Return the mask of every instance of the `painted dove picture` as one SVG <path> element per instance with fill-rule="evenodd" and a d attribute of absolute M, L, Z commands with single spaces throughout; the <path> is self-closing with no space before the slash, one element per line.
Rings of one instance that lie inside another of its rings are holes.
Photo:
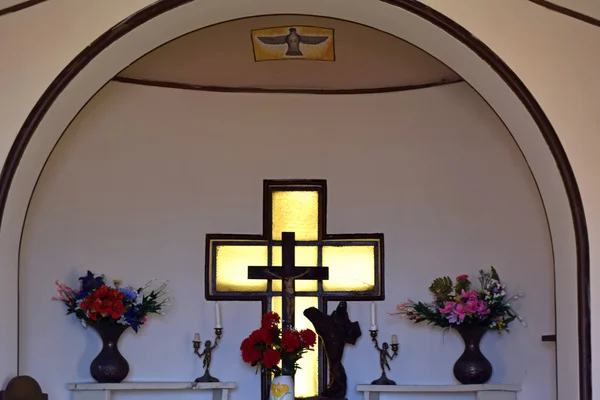
<path fill-rule="evenodd" d="M 283 60 L 296 59 L 326 61 L 335 61 L 334 40 L 334 29 L 309 26 L 288 26 L 286 27 L 277 27 L 252 30 L 251 34 L 255 61 Z"/>

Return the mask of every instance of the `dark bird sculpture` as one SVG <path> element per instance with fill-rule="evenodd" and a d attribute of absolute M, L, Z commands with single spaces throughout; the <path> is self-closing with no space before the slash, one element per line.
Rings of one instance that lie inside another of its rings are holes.
<path fill-rule="evenodd" d="M 304 56 L 300 49 L 300 44 L 315 45 L 321 44 L 327 40 L 330 36 L 317 36 L 299 35 L 296 28 L 289 28 L 289 34 L 280 36 L 262 36 L 257 38 L 263 43 L 269 45 L 276 45 L 287 44 L 288 48 L 285 55 L 290 56 Z"/>

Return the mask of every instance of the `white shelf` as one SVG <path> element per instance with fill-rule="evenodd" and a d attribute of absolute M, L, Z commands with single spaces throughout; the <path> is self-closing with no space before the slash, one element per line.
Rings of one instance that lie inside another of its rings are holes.
<path fill-rule="evenodd" d="M 476 400 L 517 400 L 517 394 L 521 389 L 521 385 L 513 384 L 508 385 L 504 384 L 462 385 L 371 385 L 365 384 L 363 385 L 357 385 L 357 390 L 364 393 L 364 400 L 379 400 L 382 393 L 388 394 L 397 393 L 470 393 L 476 394 Z"/>
<path fill-rule="evenodd" d="M 185 382 L 125 382 L 121 383 L 76 383 L 68 384 L 67 388 L 73 392 L 73 400 L 111 400 L 112 392 L 125 391 L 183 391 L 202 390 L 212 392 L 212 396 L 213 400 L 228 400 L 229 396 L 229 391 L 236 388 L 235 382 L 221 382 L 207 383 Z M 168 396 L 167 399 L 173 396 Z"/>
<path fill-rule="evenodd" d="M 494 391 L 517 392 L 521 391 L 521 385 L 515 384 L 494 384 L 472 385 L 372 385 L 364 384 L 362 385 L 357 385 L 357 390 L 361 392 L 402 393 L 474 393 L 486 391 Z"/>
<path fill-rule="evenodd" d="M 68 385 L 68 389 L 72 391 L 101 391 L 106 390 L 110 391 L 153 390 L 203 390 L 226 389 L 234 389 L 237 385 L 233 382 L 196 383 L 194 382 L 124 382 L 120 383 L 73 383 Z"/>

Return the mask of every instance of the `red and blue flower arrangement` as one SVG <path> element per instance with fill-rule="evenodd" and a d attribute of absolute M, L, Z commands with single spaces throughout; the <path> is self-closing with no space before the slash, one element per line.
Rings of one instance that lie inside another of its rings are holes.
<path fill-rule="evenodd" d="M 80 288 L 74 289 L 63 283 L 56 281 L 58 296 L 52 299 L 63 302 L 67 307 L 67 315 L 73 314 L 81 321 L 84 326 L 96 326 L 100 324 L 118 324 L 131 328 L 137 333 L 139 329 L 146 321 L 146 317 L 150 314 L 163 314 L 163 309 L 169 305 L 169 300 L 166 296 L 166 282 L 154 289 L 150 289 L 151 281 L 144 286 L 136 289 L 130 286 L 123 288 L 121 280 L 113 280 L 114 287 L 107 285 L 105 276 L 95 274 L 88 270 L 86 275 L 79 278 Z"/>

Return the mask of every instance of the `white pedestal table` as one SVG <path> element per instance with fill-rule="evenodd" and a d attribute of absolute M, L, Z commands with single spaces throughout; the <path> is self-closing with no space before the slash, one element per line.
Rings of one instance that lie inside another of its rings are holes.
<path fill-rule="evenodd" d="M 125 382 L 108 384 L 96 383 L 74 383 L 68 385 L 68 389 L 73 392 L 72 400 L 111 400 L 112 392 L 121 391 L 187 391 L 197 390 L 206 391 L 212 391 L 212 400 L 229 400 L 229 390 L 235 389 L 236 384 L 233 382 L 198 383 L 192 382 Z M 171 399 L 174 397 L 166 397 L 166 399 Z"/>
<path fill-rule="evenodd" d="M 477 400 L 517 400 L 516 393 L 521 390 L 521 385 L 492 384 L 474 385 L 371 385 L 365 384 L 363 385 L 357 385 L 357 390 L 364 393 L 364 400 L 379 400 L 381 393 L 471 393 L 475 393 Z"/>

